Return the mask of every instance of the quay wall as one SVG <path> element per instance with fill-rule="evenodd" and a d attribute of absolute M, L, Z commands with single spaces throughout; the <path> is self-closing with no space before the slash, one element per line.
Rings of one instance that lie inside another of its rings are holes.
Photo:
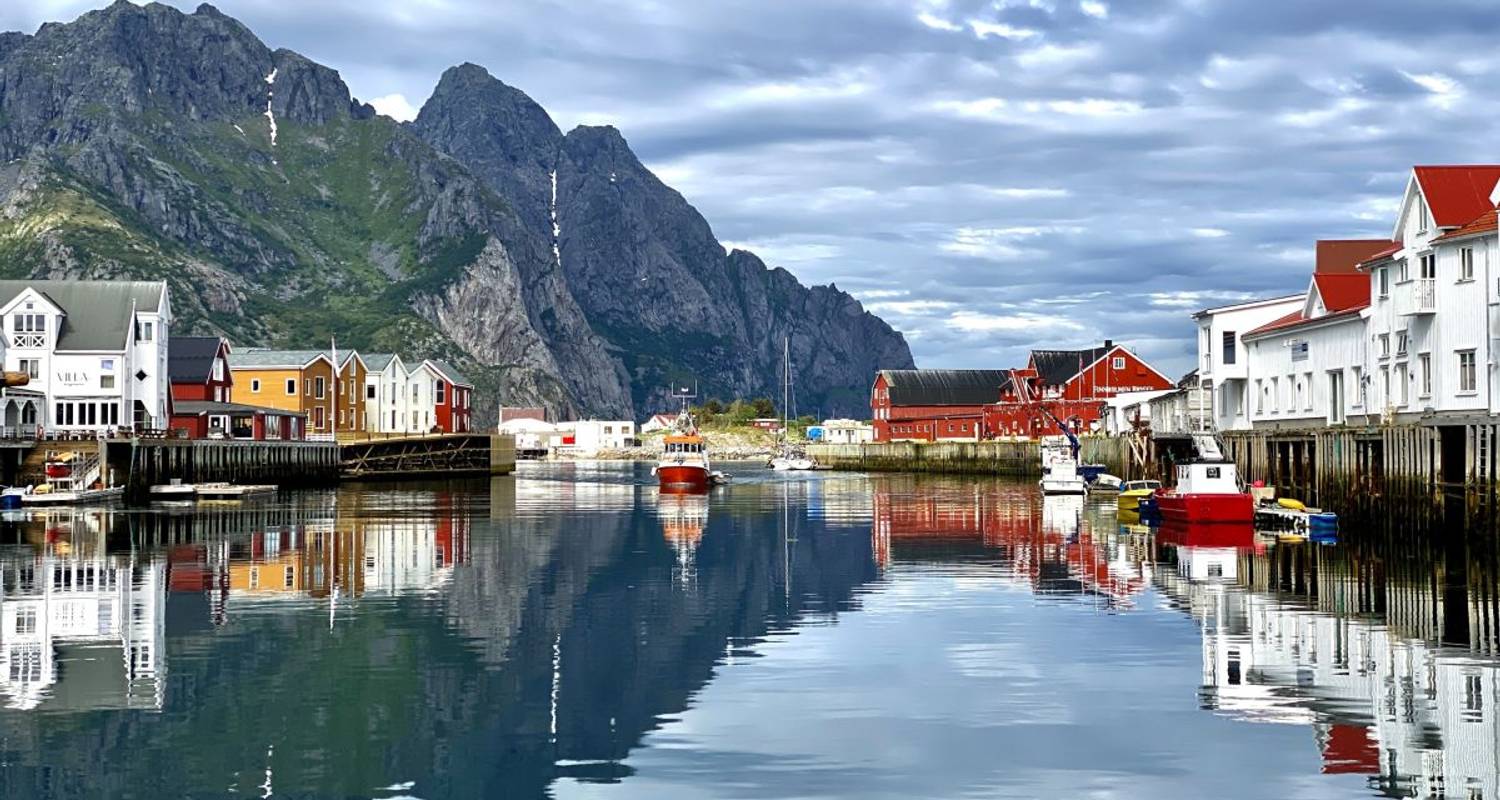
<path fill-rule="evenodd" d="M 334 442 L 215 440 L 164 440 L 130 439 L 104 441 L 106 461 L 115 476 L 123 476 L 127 497 L 134 499 L 148 497 L 150 486 L 168 483 L 174 478 L 188 483 L 227 482 L 251 484 L 275 484 L 286 487 L 326 486 L 335 484 L 339 478 L 340 447 Z"/>
<path fill-rule="evenodd" d="M 816 444 L 807 446 L 807 452 L 822 465 L 838 470 L 885 472 L 907 472 L 997 475 L 1019 477 L 1040 477 L 1040 451 L 1038 441 L 1015 441 L 951 442 L 908 442 L 853 444 Z M 1127 439 L 1106 437 L 1081 437 L 1080 457 L 1084 462 L 1104 464 L 1109 472 L 1123 477 L 1130 461 L 1130 449 Z"/>

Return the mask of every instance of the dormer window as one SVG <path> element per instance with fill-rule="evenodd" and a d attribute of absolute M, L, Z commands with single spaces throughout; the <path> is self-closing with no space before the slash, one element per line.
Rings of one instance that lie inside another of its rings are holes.
<path fill-rule="evenodd" d="M 44 348 L 47 343 L 46 338 L 47 324 L 45 315 L 36 313 L 20 313 L 12 316 L 12 335 L 11 340 L 12 346 L 20 348 Z"/>
<path fill-rule="evenodd" d="M 136 326 L 136 341 L 144 343 L 150 343 L 154 341 L 155 337 L 155 324 L 151 321 L 139 321 Z"/>

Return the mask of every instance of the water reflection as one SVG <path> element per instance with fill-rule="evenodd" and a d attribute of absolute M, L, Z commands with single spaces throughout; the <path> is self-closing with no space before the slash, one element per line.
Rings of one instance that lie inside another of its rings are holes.
<path fill-rule="evenodd" d="M 353 488 L 240 505 L 127 512 L 13 512 L 0 521 L 0 797 L 306 796 L 954 796 L 1067 797 L 1500 796 L 1495 545 L 1480 536 L 1429 540 L 1354 530 L 1332 545 L 1287 541 L 1230 528 L 1152 530 L 1120 524 L 1109 501 L 1042 496 L 1031 486 L 976 479 L 751 474 L 712 496 L 661 496 L 640 471 L 591 465 L 472 484 Z"/>

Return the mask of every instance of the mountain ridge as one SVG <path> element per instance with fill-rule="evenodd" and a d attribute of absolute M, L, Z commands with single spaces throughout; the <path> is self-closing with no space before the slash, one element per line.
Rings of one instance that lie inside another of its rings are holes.
<path fill-rule="evenodd" d="M 789 337 L 803 404 L 830 413 L 857 414 L 875 368 L 912 365 L 904 338 L 835 287 L 804 287 L 789 273 L 742 251 L 725 252 L 701 214 L 639 161 L 618 129 L 580 126 L 564 134 L 532 98 L 470 62 L 446 70 L 415 121 L 398 124 L 353 97 L 336 71 L 286 49 L 270 49 L 245 26 L 206 3 L 189 15 L 158 3 L 142 7 L 121 1 L 67 23 L 46 23 L 34 34 L 0 34 L 0 270 L 4 277 L 158 277 L 172 284 L 184 330 L 227 334 L 236 344 L 315 345 L 336 334 L 345 345 L 448 358 L 476 377 L 485 420 L 496 403 L 545 405 L 560 415 L 632 416 L 662 409 L 672 384 L 696 379 L 706 396 L 778 395 L 781 340 Z"/>

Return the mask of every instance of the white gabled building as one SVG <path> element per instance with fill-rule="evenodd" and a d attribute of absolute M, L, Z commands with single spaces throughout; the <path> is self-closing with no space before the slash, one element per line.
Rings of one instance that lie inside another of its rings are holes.
<path fill-rule="evenodd" d="M 1250 428 L 1248 365 L 1245 356 L 1244 334 L 1286 316 L 1300 308 L 1305 299 L 1303 295 L 1289 295 L 1203 310 L 1193 315 L 1198 327 L 1198 377 L 1213 409 L 1214 422 L 1218 430 L 1237 430 Z"/>
<path fill-rule="evenodd" d="M 1369 324 L 1371 395 L 1384 420 L 1409 421 L 1444 416 L 1498 413 L 1493 339 L 1497 328 L 1496 303 L 1497 252 L 1494 191 L 1500 180 L 1500 166 L 1417 166 L 1408 180 L 1389 247 L 1361 266 L 1371 280 L 1372 303 Z"/>
<path fill-rule="evenodd" d="M 365 403 L 365 430 L 377 433 L 408 433 L 417 432 L 410 413 L 412 392 L 409 388 L 411 374 L 401 357 L 395 354 L 373 354 L 365 356 L 366 370 Z"/>
<path fill-rule="evenodd" d="M 1240 330 L 1230 314 L 1268 309 L 1285 299 L 1197 313 L 1200 363 L 1208 366 L 1204 385 L 1213 387 L 1215 419 L 1220 431 L 1253 427 L 1290 428 L 1422 421 L 1432 425 L 1500 413 L 1500 342 L 1500 241 L 1497 237 L 1496 205 L 1500 203 L 1500 166 L 1415 166 L 1405 188 L 1391 240 L 1320 240 L 1314 276 L 1295 309 L 1241 334 L 1231 360 L 1226 353 L 1227 332 Z"/>
<path fill-rule="evenodd" d="M 165 282 L 41 280 L 0 280 L 0 320 L 5 330 L 0 339 L 0 356 L 6 370 L 27 373 L 32 380 L 27 387 L 5 390 L 0 409 L 6 436 L 35 436 L 38 424 L 47 432 L 104 432 L 123 427 L 166 428 L 169 423 L 170 383 L 168 367 L 169 331 L 172 320 L 169 292 Z"/>

